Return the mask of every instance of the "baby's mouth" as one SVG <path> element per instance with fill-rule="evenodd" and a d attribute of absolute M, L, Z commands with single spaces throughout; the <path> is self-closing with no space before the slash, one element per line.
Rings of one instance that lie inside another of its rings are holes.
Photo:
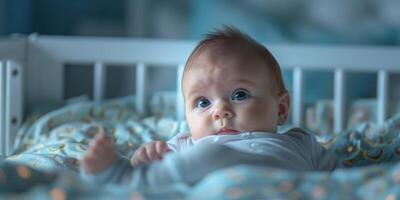
<path fill-rule="evenodd" d="M 236 130 L 232 129 L 227 129 L 223 128 L 225 129 L 220 129 L 217 133 L 217 135 L 232 135 L 239 134 L 240 132 Z"/>

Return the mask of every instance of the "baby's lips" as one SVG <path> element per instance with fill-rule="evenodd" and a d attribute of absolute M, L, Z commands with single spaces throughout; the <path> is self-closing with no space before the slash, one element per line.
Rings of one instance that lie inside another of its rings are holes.
<path fill-rule="evenodd" d="M 216 133 L 219 134 L 236 134 L 241 133 L 239 131 L 232 129 L 225 129 L 225 128 L 220 130 Z"/>

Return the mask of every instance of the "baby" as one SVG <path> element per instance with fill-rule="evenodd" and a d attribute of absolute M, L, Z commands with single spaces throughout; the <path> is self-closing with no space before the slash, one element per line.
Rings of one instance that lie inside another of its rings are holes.
<path fill-rule="evenodd" d="M 112 179 L 116 182 L 128 181 L 137 185 L 154 185 L 167 184 L 173 181 L 189 183 L 194 183 L 212 171 L 237 164 L 254 164 L 299 171 L 316 170 L 332 170 L 341 165 L 334 154 L 325 150 L 312 135 L 299 128 L 293 129 L 281 134 L 277 134 L 277 126 L 285 123 L 290 107 L 290 98 L 283 82 L 279 65 L 271 53 L 262 45 L 234 28 L 227 27 L 221 31 L 210 34 L 196 46 L 186 63 L 182 80 L 182 91 L 184 96 L 186 120 L 189 127 L 190 133 L 181 133 L 167 142 L 157 141 L 146 144 L 139 148 L 131 158 L 131 164 L 136 167 L 128 166 L 123 160 L 118 157 L 111 141 L 103 134 L 99 134 L 92 143 L 87 153 L 82 160 L 82 172 L 88 177 L 95 178 Z M 127 172 L 130 178 L 123 178 Z"/>

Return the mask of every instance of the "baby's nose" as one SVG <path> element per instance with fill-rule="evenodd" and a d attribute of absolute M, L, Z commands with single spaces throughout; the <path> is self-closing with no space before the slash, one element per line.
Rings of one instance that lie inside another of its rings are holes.
<path fill-rule="evenodd" d="M 234 117 L 234 112 L 226 106 L 222 106 L 218 108 L 214 111 L 214 112 L 212 116 L 213 121 L 214 120 L 217 120 L 225 118 L 231 119 L 230 118 Z"/>

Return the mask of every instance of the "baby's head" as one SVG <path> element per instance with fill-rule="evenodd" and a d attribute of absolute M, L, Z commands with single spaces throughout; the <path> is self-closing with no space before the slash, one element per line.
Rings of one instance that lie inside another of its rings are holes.
<path fill-rule="evenodd" d="M 290 99 L 283 82 L 279 65 L 271 53 L 262 45 L 234 28 L 227 27 L 223 30 L 210 34 L 196 46 L 186 63 L 182 80 L 182 90 L 185 102 L 185 112 L 190 131 L 194 140 L 210 135 L 229 134 L 236 134 L 240 132 L 258 131 L 275 133 L 278 125 L 282 125 L 285 121 L 289 111 Z"/>

